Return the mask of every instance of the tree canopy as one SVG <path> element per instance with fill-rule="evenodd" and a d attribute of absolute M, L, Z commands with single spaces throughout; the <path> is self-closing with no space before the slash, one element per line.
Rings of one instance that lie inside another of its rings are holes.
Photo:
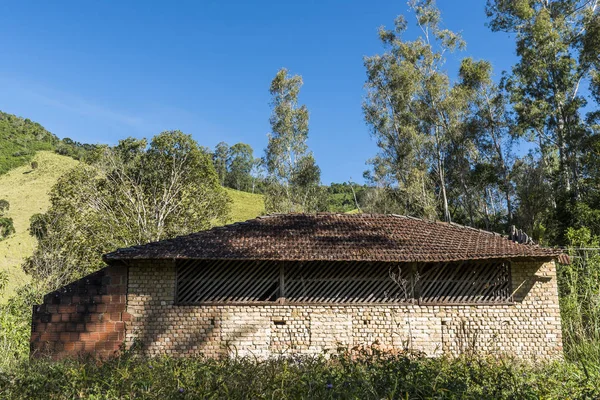
<path fill-rule="evenodd" d="M 164 239 L 209 228 L 219 222 L 224 222 L 227 215 L 229 199 L 220 185 L 209 154 L 199 147 L 192 137 L 179 131 L 166 131 L 154 137 L 150 142 L 131 138 L 121 140 L 117 146 L 106 149 L 93 165 L 82 164 L 61 178 L 51 192 L 51 208 L 46 214 L 32 219 L 30 231 L 38 238 L 38 248 L 26 264 L 27 271 L 41 279 L 52 277 L 61 281 L 93 271 L 102 264 L 100 255 L 115 249 Z"/>
<path fill-rule="evenodd" d="M 431 218 L 450 220 L 477 227 L 506 232 L 510 225 L 516 224 L 530 232 L 535 239 L 554 244 L 564 244 L 567 228 L 589 226 L 596 235 L 600 234 L 599 155 L 599 89 L 600 17 L 596 1 L 572 0 L 544 0 L 522 1 L 488 0 L 486 8 L 491 30 L 515 33 L 518 62 L 495 83 L 489 61 L 464 58 L 454 75 L 444 65 L 445 55 L 466 46 L 460 36 L 442 27 L 441 15 L 432 0 L 409 1 L 414 19 L 422 34 L 414 40 L 404 39 L 409 20 L 402 16 L 397 18 L 393 29 L 382 28 L 378 34 L 386 52 L 364 59 L 367 75 L 364 117 L 381 151 L 370 162 L 371 168 L 365 175 L 374 188 L 368 195 L 369 208 L 374 211 L 392 211 Z M 515 149 L 530 141 L 530 154 L 519 154 Z"/>
<path fill-rule="evenodd" d="M 298 105 L 298 96 L 303 83 L 300 75 L 289 76 L 287 69 L 280 69 L 272 81 L 270 88 L 272 113 L 270 118 L 271 130 L 267 147 L 265 151 L 264 163 L 267 171 L 267 188 L 265 200 L 267 211 L 272 212 L 312 212 L 326 208 L 324 192 L 320 186 L 320 169 L 316 164 L 313 154 L 308 149 L 307 143 L 309 128 L 309 114 L 306 105 Z"/>

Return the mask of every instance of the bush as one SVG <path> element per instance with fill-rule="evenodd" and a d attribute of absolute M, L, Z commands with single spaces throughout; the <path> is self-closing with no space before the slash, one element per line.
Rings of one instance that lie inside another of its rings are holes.
<path fill-rule="evenodd" d="M 0 305 L 0 371 L 9 369 L 16 364 L 28 359 L 29 351 L 29 342 L 31 331 L 32 306 L 41 300 L 37 290 L 31 285 L 24 285 L 18 289 L 16 294 L 9 299 L 6 303 Z M 0 294 L 7 283 L 8 276 L 5 272 L 0 275 Z"/>
<path fill-rule="evenodd" d="M 10 218 L 0 217 L 0 240 L 2 240 L 15 233 L 14 223 L 13 222 L 12 218 Z"/>
<path fill-rule="evenodd" d="M 600 244 L 600 239 L 592 235 L 588 228 L 573 229 L 569 228 L 566 235 L 570 245 L 569 251 L 572 261 L 570 265 L 558 265 L 557 273 L 565 352 L 568 358 L 585 364 L 600 365 L 600 253 L 597 249 Z"/>
<path fill-rule="evenodd" d="M 10 204 L 7 200 L 3 199 L 0 199 L 0 216 L 4 215 L 10 208 Z"/>
<path fill-rule="evenodd" d="M 589 378 L 574 364 L 558 362 L 534 366 L 512 359 L 429 359 L 418 355 L 404 354 L 396 355 L 364 352 L 358 359 L 343 353 L 327 361 L 324 357 L 304 358 L 283 358 L 260 361 L 252 359 L 214 360 L 199 358 L 146 358 L 127 352 L 122 356 L 100 364 L 94 360 L 69 360 L 58 362 L 42 360 L 24 361 L 10 370 L 0 373 L 0 397 L 8 399 L 138 398 L 151 399 L 242 398 L 320 398 L 350 398 L 371 399 L 394 398 L 477 399 L 598 398 L 598 375 Z"/>

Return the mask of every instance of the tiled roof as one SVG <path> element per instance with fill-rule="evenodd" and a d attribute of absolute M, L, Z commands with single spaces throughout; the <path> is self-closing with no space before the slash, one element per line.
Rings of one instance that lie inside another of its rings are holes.
<path fill-rule="evenodd" d="M 304 214 L 275 214 L 171 239 L 123 249 L 104 255 L 104 261 L 109 262 L 120 260 L 182 259 L 241 259 L 306 261 L 310 260 L 426 262 L 431 261 L 454 261 L 476 259 L 511 258 L 554 258 L 561 254 L 561 250 L 516 243 L 501 235 L 456 224 L 430 221 L 398 215 L 360 214 L 319 214 L 314 215 Z"/>

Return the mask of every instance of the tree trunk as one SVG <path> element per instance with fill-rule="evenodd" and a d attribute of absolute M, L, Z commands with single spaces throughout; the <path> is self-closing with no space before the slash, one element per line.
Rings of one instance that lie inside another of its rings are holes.
<path fill-rule="evenodd" d="M 449 211 L 447 195 L 446 190 L 445 179 L 442 162 L 441 158 L 441 154 L 438 154 L 438 167 L 442 197 L 443 204 L 444 210 L 444 220 L 447 222 L 451 222 L 450 212 Z"/>

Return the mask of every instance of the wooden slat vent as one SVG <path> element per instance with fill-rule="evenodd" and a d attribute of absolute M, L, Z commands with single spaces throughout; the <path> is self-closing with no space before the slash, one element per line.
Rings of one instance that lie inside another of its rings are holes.
<path fill-rule="evenodd" d="M 196 261 L 192 260 L 179 264 L 177 271 L 177 301 L 182 304 L 214 302 L 252 302 L 275 301 L 279 296 L 279 266 L 276 262 L 262 261 Z"/>
<path fill-rule="evenodd" d="M 452 263 L 426 264 L 419 268 L 419 276 L 417 277 L 420 301 L 424 303 L 483 303 L 506 302 L 511 300 L 511 288 L 510 267 L 508 263 L 502 262 L 484 262 L 478 263 Z"/>
<path fill-rule="evenodd" d="M 325 262 L 315 262 L 291 265 L 287 268 L 285 277 L 286 285 L 285 295 L 288 302 L 301 303 L 395 303 L 408 301 L 413 298 L 411 288 L 411 266 L 407 264 L 399 267 L 400 263 L 390 268 L 390 264 L 380 263 L 351 262 L 335 265 Z"/>
<path fill-rule="evenodd" d="M 377 303 L 407 303 L 438 304 L 491 303 L 507 302 L 511 300 L 510 264 L 500 261 L 425 264 L 353 262 L 297 262 L 221 260 L 213 261 L 190 260 L 178 263 L 177 274 L 177 303 L 182 304 L 215 303 L 241 303 L 264 302 L 356 304 Z"/>

